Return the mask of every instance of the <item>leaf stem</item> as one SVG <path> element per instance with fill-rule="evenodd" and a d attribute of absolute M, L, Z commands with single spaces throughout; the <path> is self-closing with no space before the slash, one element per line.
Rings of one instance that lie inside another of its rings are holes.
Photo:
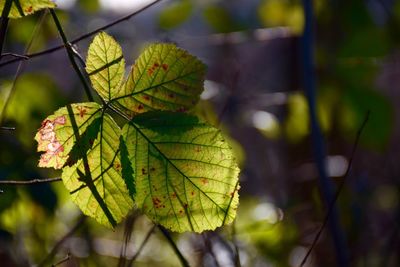
<path fill-rule="evenodd" d="M 184 257 L 182 254 L 174 241 L 167 230 L 163 227 L 162 226 L 158 226 L 159 229 L 166 239 L 170 245 L 176 255 L 179 259 L 183 267 L 190 267 L 189 263 L 188 262 Z"/>
<path fill-rule="evenodd" d="M 112 22 L 96 29 L 80 36 L 70 41 L 70 44 L 74 44 L 79 42 L 101 31 L 105 30 L 122 22 L 128 20 L 134 16 L 149 8 L 162 0 L 156 0 L 135 11 Z M 37 57 L 57 51 L 64 48 L 66 46 L 64 45 L 60 45 L 53 47 L 36 53 L 28 54 L 23 55 L 29 58 L 29 59 Z M 16 62 L 23 60 L 22 58 L 15 58 L 2 63 L 0 63 L 0 67 Z"/>
<path fill-rule="evenodd" d="M 77 64 L 75 60 L 74 55 L 73 49 L 70 42 L 68 41 L 56 14 L 54 10 L 53 9 L 49 9 L 55 24 L 60 35 L 62 39 L 68 55 L 68 57 L 83 86 L 86 94 L 88 98 L 88 100 L 92 102 L 94 100 L 90 90 L 90 88 L 85 79 L 82 73 L 82 71 Z"/>

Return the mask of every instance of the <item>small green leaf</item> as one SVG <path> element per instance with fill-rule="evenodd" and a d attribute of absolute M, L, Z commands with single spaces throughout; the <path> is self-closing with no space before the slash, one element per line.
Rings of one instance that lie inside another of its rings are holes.
<path fill-rule="evenodd" d="M 125 110 L 128 115 L 154 110 L 184 111 L 193 107 L 199 101 L 199 96 L 203 90 L 203 85 L 205 73 L 205 67 L 203 63 L 187 52 L 177 47 L 173 44 L 153 44 L 146 48 L 136 61 L 124 86 L 124 93 L 118 98 L 118 102 Z"/>
<path fill-rule="evenodd" d="M 41 155 L 39 163 L 39 167 L 52 167 L 56 169 L 61 169 L 67 162 L 68 156 L 76 141 L 76 139 L 70 115 L 66 106 L 58 110 L 52 115 L 46 118 L 42 123 L 41 127 L 36 134 L 35 139 L 38 143 L 38 148 L 36 150 L 46 152 Z M 96 103 L 90 102 L 88 103 L 72 104 L 71 107 L 73 116 L 77 126 L 79 134 L 82 135 L 95 119 L 101 117 L 101 107 Z"/>
<path fill-rule="evenodd" d="M 120 45 L 110 36 L 104 32 L 100 32 L 94 39 L 89 48 L 86 63 L 86 70 L 90 78 L 93 87 L 104 99 L 109 100 L 118 95 L 124 77 L 125 63 Z"/>
<path fill-rule="evenodd" d="M 122 175 L 121 157 L 119 152 L 119 139 L 121 132 L 120 128 L 109 115 L 105 114 L 101 122 L 99 133 L 91 148 L 84 157 L 71 167 L 67 166 L 63 168 L 62 179 L 65 186 L 70 192 L 73 202 L 77 204 L 85 215 L 92 217 L 98 222 L 108 227 L 113 227 L 123 219 L 133 207 L 133 201 L 130 195 Z"/>
<path fill-rule="evenodd" d="M 12 0 L 12 4 L 11 9 L 8 15 L 9 18 L 18 18 L 32 14 L 37 11 L 42 9 L 49 8 L 53 8 L 56 6 L 54 2 L 49 0 Z M 7 0 L 0 0 L 0 14 L 2 13 L 5 6 Z"/>
<path fill-rule="evenodd" d="M 218 129 L 199 121 L 196 117 L 183 113 L 161 112 L 149 112 L 135 117 L 122 131 L 135 174 L 136 192 L 136 203 L 153 221 L 162 225 L 171 230 L 180 232 L 189 231 L 201 232 L 205 230 L 212 230 L 218 227 L 231 222 L 235 216 L 238 203 L 238 169 L 231 149 L 220 133 Z"/>

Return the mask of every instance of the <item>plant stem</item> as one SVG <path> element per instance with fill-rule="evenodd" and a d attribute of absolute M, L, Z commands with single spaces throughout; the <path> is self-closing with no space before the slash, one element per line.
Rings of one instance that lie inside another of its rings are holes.
<path fill-rule="evenodd" d="M 318 122 L 316 108 L 316 79 L 314 69 L 314 58 L 313 54 L 314 46 L 314 35 L 313 26 L 314 22 L 313 15 L 313 0 L 303 0 L 304 13 L 305 17 L 305 27 L 303 35 L 301 39 L 302 43 L 303 71 L 303 81 L 305 93 L 308 101 L 309 114 L 311 122 L 311 131 L 315 161 L 317 166 L 319 180 L 323 201 L 327 207 L 333 202 L 330 213 L 328 218 L 329 224 L 339 266 L 345 267 L 349 265 L 349 260 L 345 238 L 345 236 L 340 226 L 340 222 L 338 212 L 335 206 L 332 181 L 328 178 L 325 167 L 325 158 L 326 154 L 323 136 Z"/>
<path fill-rule="evenodd" d="M 62 39 L 68 55 L 68 57 L 83 86 L 86 94 L 88 98 L 88 100 L 92 102 L 94 100 L 90 90 L 90 88 L 85 79 L 80 69 L 75 60 L 74 55 L 73 49 L 71 45 L 71 43 L 69 43 L 60 23 L 56 14 L 54 10 L 50 8 L 50 12 L 52 16 L 59 33 Z"/>
<path fill-rule="evenodd" d="M 1 16 L 0 33 L 0 59 L 1 59 L 3 55 L 2 54 L 4 43 L 6 35 L 8 24 L 9 19 L 8 16 L 11 9 L 12 4 L 12 0 L 6 0 L 5 2 Z"/>

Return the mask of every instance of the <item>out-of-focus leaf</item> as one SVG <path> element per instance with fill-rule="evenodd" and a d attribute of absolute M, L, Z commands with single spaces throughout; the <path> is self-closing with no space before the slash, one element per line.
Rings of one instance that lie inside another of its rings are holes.
<path fill-rule="evenodd" d="M 123 219 L 133 207 L 133 201 L 129 194 L 127 186 L 122 176 L 122 172 L 121 157 L 119 149 L 119 138 L 121 134 L 121 130 L 109 115 L 105 114 L 101 120 L 100 130 L 96 138 L 93 142 L 92 148 L 89 150 L 84 158 L 78 160 L 78 162 L 72 166 L 66 166 L 63 170 L 62 177 L 65 187 L 69 190 L 73 202 L 76 203 L 85 215 L 92 217 L 98 222 L 108 227 L 113 227 Z"/>
<path fill-rule="evenodd" d="M 94 13 L 98 11 L 100 7 L 99 1 L 97 0 L 82 0 L 78 1 L 79 4 L 86 12 L 90 13 Z"/>
<path fill-rule="evenodd" d="M 101 117 L 100 107 L 97 103 L 91 102 L 86 103 L 74 104 L 71 105 L 71 115 L 67 107 L 60 108 L 52 115 L 46 118 L 42 123 L 41 127 L 36 134 L 35 139 L 38 143 L 38 151 L 43 151 L 39 163 L 39 167 L 52 167 L 56 169 L 61 169 L 67 162 L 69 154 L 77 140 L 76 134 L 82 135 L 95 119 Z"/>
<path fill-rule="evenodd" d="M 11 5 L 11 9 L 8 16 L 10 18 L 18 18 L 32 14 L 37 11 L 42 9 L 49 8 L 53 8 L 55 7 L 55 3 L 49 0 L 13 0 Z M 2 12 L 6 5 L 6 1 L 9 1 L 7 0 L 0 0 L 0 15 Z"/>
<path fill-rule="evenodd" d="M 365 118 L 365 117 L 369 109 L 370 112 L 369 119 L 362 133 L 360 140 L 362 144 L 375 149 L 383 149 L 388 142 L 393 128 L 393 108 L 390 102 L 382 95 L 378 92 L 368 88 L 347 88 L 343 93 L 342 99 L 343 99 L 340 110 L 340 118 L 339 122 L 344 136 L 350 140 L 354 140 L 356 134 Z"/>
<path fill-rule="evenodd" d="M 156 110 L 185 111 L 192 108 L 199 101 L 199 96 L 203 90 L 203 86 L 205 71 L 205 67 L 203 63 L 187 52 L 177 47 L 173 44 L 153 44 L 144 50 L 134 64 L 122 91 L 123 96 L 120 96 L 118 102 L 129 115 L 133 113 L 142 113 L 147 111 Z"/>
<path fill-rule="evenodd" d="M 199 121 L 196 117 L 182 113 L 160 112 L 149 112 L 135 117 L 123 130 L 123 134 L 128 150 L 134 172 L 137 195 L 135 200 L 138 206 L 154 221 L 174 231 L 180 232 L 189 231 L 201 232 L 205 230 L 212 230 L 218 227 L 231 222 L 235 217 L 238 200 L 238 169 L 231 149 L 217 129 Z"/>
<path fill-rule="evenodd" d="M 99 94 L 102 97 L 108 101 L 118 95 L 124 77 L 125 63 L 120 45 L 110 36 L 104 32 L 98 33 L 89 47 L 86 63 L 86 70 L 90 78 L 93 87 Z"/>
<path fill-rule="evenodd" d="M 204 16 L 207 23 L 211 26 L 214 31 L 221 33 L 226 33 L 234 31 L 238 31 L 241 28 L 231 15 L 229 14 L 227 10 L 221 7 L 212 5 L 208 5 L 203 11 L 203 16 Z"/>
<path fill-rule="evenodd" d="M 295 93 L 288 96 L 288 108 L 287 117 L 285 123 L 285 132 L 287 137 L 289 141 L 295 143 L 300 141 L 310 133 L 309 124 L 309 117 L 307 101 L 303 93 Z"/>
<path fill-rule="evenodd" d="M 163 9 L 159 15 L 158 22 L 159 26 L 164 29 L 171 29 L 176 27 L 180 25 L 186 21 L 190 16 L 192 12 L 193 6 L 190 0 L 180 0 L 182 1 L 175 2 Z"/>
<path fill-rule="evenodd" d="M 297 34 L 301 34 L 303 30 L 304 24 L 304 19 L 302 7 L 300 3 L 294 3 L 289 1 L 283 0 L 263 0 L 258 8 L 258 14 L 261 22 L 265 27 L 269 27 L 286 26 L 290 27 L 293 32 Z"/>

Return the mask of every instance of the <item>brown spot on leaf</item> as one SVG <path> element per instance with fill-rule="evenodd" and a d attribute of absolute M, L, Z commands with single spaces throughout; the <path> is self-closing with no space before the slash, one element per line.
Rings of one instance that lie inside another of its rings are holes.
<path fill-rule="evenodd" d="M 147 174 L 146 169 L 144 168 L 141 169 L 143 175 Z"/>
<path fill-rule="evenodd" d="M 162 64 L 162 69 L 165 71 L 167 71 L 169 66 L 167 65 L 169 64 L 164 64 L 166 63 Z"/>
<path fill-rule="evenodd" d="M 150 169 L 151 172 L 154 172 L 155 170 L 154 166 L 153 168 L 152 166 Z"/>
<path fill-rule="evenodd" d="M 191 195 L 194 196 L 195 194 L 194 190 L 193 192 L 192 190 Z"/>
<path fill-rule="evenodd" d="M 141 104 L 136 108 L 139 110 L 143 110 L 143 108 L 144 108 L 142 104 Z"/>
<path fill-rule="evenodd" d="M 143 97 L 143 98 L 148 101 L 150 100 L 150 97 L 146 95 Z"/>
<path fill-rule="evenodd" d="M 174 98 L 175 96 L 173 93 L 169 93 L 168 96 L 170 98 Z"/>
<path fill-rule="evenodd" d="M 201 178 L 201 182 L 203 185 L 207 185 L 208 183 L 208 179 L 204 178 L 202 180 Z"/>
<path fill-rule="evenodd" d="M 25 11 L 27 13 L 31 13 L 33 11 L 33 7 L 31 6 L 30 6 L 26 8 Z"/>

